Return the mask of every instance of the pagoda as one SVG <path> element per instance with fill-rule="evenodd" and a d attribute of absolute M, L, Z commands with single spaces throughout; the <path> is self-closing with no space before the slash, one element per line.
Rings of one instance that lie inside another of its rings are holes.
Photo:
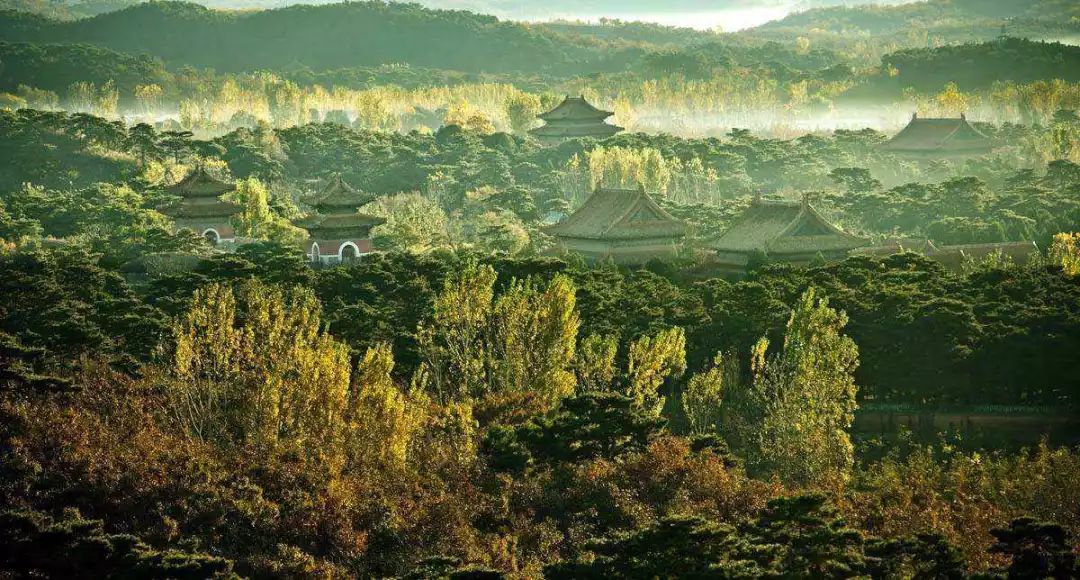
<path fill-rule="evenodd" d="M 584 96 L 576 97 L 567 96 L 561 104 L 550 111 L 537 116 L 547 123 L 543 126 L 530 130 L 529 133 L 545 144 L 554 145 L 570 139 L 590 137 L 588 138 L 604 139 L 623 131 L 622 127 L 606 123 L 606 119 L 615 113 L 596 108 L 585 100 Z"/>
<path fill-rule="evenodd" d="M 830 261 L 844 260 L 851 250 L 869 245 L 869 240 L 847 233 L 830 223 L 813 208 L 806 197 L 801 201 L 785 200 L 764 200 L 756 196 L 749 207 L 727 231 L 707 244 L 714 254 L 713 259 L 723 270 L 738 274 L 743 273 L 756 256 L 771 262 L 782 262 L 797 265 L 807 265 L 820 257 Z"/>
<path fill-rule="evenodd" d="M 335 263 L 357 259 L 363 254 L 371 252 L 373 248 L 370 238 L 370 232 L 373 227 L 385 223 L 385 219 L 360 213 L 358 208 L 374 200 L 373 196 L 358 191 L 346 183 L 338 174 L 311 202 L 316 212 L 293 223 L 309 232 L 309 238 L 305 245 L 308 257 L 312 263 Z"/>
<path fill-rule="evenodd" d="M 964 114 L 957 118 L 919 118 L 916 112 L 907 126 L 889 140 L 879 146 L 880 150 L 907 157 L 922 158 L 940 158 L 977 156 L 989 153 L 994 147 L 992 140 L 968 123 Z"/>
<path fill-rule="evenodd" d="M 644 263 L 653 258 L 669 258 L 676 255 L 686 233 L 686 226 L 656 204 L 642 186 L 637 189 L 614 189 L 600 188 L 594 191 L 583 205 L 561 222 L 545 227 L 544 231 L 556 239 L 555 249 L 557 253 L 577 253 L 591 261 L 610 259 L 617 263 L 626 264 Z"/>
<path fill-rule="evenodd" d="M 201 164 L 196 169 L 178 183 L 165 189 L 167 193 L 179 197 L 177 201 L 158 208 L 160 212 L 172 218 L 178 228 L 187 228 L 197 232 L 214 245 L 224 242 L 235 242 L 235 231 L 231 219 L 243 210 L 238 204 L 220 199 L 221 195 L 235 190 L 235 186 L 220 180 L 208 174 Z"/>

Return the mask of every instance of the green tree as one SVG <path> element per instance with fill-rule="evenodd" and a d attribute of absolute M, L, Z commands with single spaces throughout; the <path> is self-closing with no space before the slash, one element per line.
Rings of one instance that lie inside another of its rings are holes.
<path fill-rule="evenodd" d="M 554 563 L 544 569 L 544 577 L 553 580 L 628 578 L 744 578 L 761 577 L 765 571 L 753 560 L 732 558 L 731 546 L 736 537 L 735 529 L 692 517 L 665 518 L 653 526 L 642 530 L 589 541 L 584 547 L 590 554 L 592 559 Z"/>
<path fill-rule="evenodd" d="M 618 342 L 615 336 L 591 334 L 583 339 L 578 347 L 574 364 L 579 392 L 592 392 L 607 391 L 612 388 L 616 372 L 615 360 L 617 355 Z"/>
<path fill-rule="evenodd" d="M 629 347 L 625 391 L 639 407 L 654 413 L 659 413 L 664 405 L 665 397 L 659 392 L 666 380 L 685 371 L 686 363 L 685 355 L 686 337 L 682 328 L 675 327 L 636 339 Z"/>
<path fill-rule="evenodd" d="M 967 565 L 960 551 L 941 536 L 936 534 L 920 534 L 910 537 L 869 542 L 867 546 L 867 555 L 871 556 L 871 577 L 896 578 L 912 578 L 918 580 L 961 580 L 967 577 Z"/>
<path fill-rule="evenodd" d="M 710 367 L 703 372 L 691 376 L 682 395 L 682 405 L 692 432 L 703 435 L 718 432 L 723 414 L 724 387 L 738 380 L 738 368 L 726 361 L 721 353 L 717 353 Z"/>
<path fill-rule="evenodd" d="M 0 573 L 14 577 L 39 577 L 52 578 L 75 577 L 128 578 L 240 578 L 232 572 L 232 563 L 220 557 L 171 549 L 162 551 L 154 550 L 134 536 L 106 533 L 103 521 L 86 519 L 76 509 L 65 509 L 62 519 L 54 519 L 38 512 L 26 510 L 0 512 Z"/>
<path fill-rule="evenodd" d="M 1003 571 L 1009 579 L 1048 579 L 1063 580 L 1076 577 L 1078 570 L 1073 545 L 1069 540 L 1069 535 L 1063 527 L 1053 523 L 1039 522 L 1030 517 L 1014 519 L 1007 528 L 991 529 L 991 533 L 995 538 L 995 542 L 990 549 L 991 553 L 1002 554 L 1012 559 L 1009 567 Z"/>
<path fill-rule="evenodd" d="M 799 485 L 842 483 L 847 479 L 853 463 L 853 449 L 848 431 L 854 419 L 857 389 L 853 374 L 858 364 L 858 350 L 853 340 L 842 334 L 848 316 L 829 307 L 827 298 L 818 298 L 815 289 L 809 288 L 798 300 L 787 324 L 782 351 L 770 358 L 765 357 L 766 342 L 759 343 L 752 361 L 754 377 L 748 393 L 742 394 L 735 425 L 742 432 L 735 437 L 744 446 L 749 464 L 762 471 L 779 475 L 784 481 Z"/>
<path fill-rule="evenodd" d="M 742 543 L 733 551 L 747 560 L 766 560 L 766 576 L 789 578 L 830 578 L 839 579 L 857 577 L 868 571 L 863 538 L 859 532 L 849 527 L 834 507 L 828 505 L 825 497 L 818 494 L 771 499 L 760 515 L 749 524 L 740 526 L 740 532 L 750 540 Z"/>
<path fill-rule="evenodd" d="M 613 458 L 628 452 L 643 450 L 649 442 L 662 432 L 666 421 L 656 415 L 640 410 L 630 398 L 613 393 L 590 393 L 565 399 L 557 409 L 535 417 L 523 425 L 515 426 L 495 425 L 489 430 L 482 447 L 492 467 L 498 470 L 518 471 L 537 464 L 557 465 L 563 463 L 572 463 L 597 458 Z"/>

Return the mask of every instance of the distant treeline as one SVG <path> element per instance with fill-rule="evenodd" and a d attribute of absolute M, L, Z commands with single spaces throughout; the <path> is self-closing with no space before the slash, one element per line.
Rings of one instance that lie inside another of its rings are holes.
<path fill-rule="evenodd" d="M 54 92 L 62 96 L 74 82 L 88 82 L 101 86 L 111 81 L 125 96 L 129 96 L 136 86 L 152 84 L 167 86 L 173 82 L 173 75 L 168 72 L 160 60 L 147 56 L 134 56 L 87 44 L 64 45 L 60 44 L 37 45 L 33 44 L 0 42 L 0 91 L 14 92 L 21 85 Z"/>
<path fill-rule="evenodd" d="M 1080 47 L 1053 42 L 1039 42 L 1016 38 L 1003 38 L 995 42 L 973 43 L 929 49 L 907 49 L 887 55 L 882 59 L 883 68 L 896 70 L 894 82 L 904 87 L 911 87 L 921 91 L 938 90 L 947 83 L 954 82 L 963 90 L 974 90 L 988 88 L 996 82 L 1012 81 L 1022 83 L 1045 79 L 1061 79 L 1072 82 L 1080 80 Z"/>
<path fill-rule="evenodd" d="M 896 5 L 878 6 L 835 6 L 799 12 L 761 26 L 761 31 L 780 31 L 800 28 L 804 30 L 822 29 L 834 32 L 859 31 L 875 35 L 884 35 L 907 32 L 912 29 L 927 26 L 947 26 L 961 21 L 969 25 L 984 24 L 983 20 L 1021 17 L 1032 18 L 1045 17 L 1054 12 L 1069 9 L 1070 0 L 930 0 L 923 2 L 913 2 Z"/>

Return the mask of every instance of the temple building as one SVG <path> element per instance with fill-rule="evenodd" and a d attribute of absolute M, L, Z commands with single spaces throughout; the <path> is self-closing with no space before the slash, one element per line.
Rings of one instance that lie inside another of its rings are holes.
<path fill-rule="evenodd" d="M 592 261 L 610 259 L 617 263 L 626 264 L 644 263 L 653 258 L 668 258 L 676 255 L 686 233 L 686 226 L 661 208 L 645 191 L 642 186 L 637 189 L 597 189 L 580 207 L 561 222 L 546 227 L 542 230 L 556 238 L 555 253 L 577 253 Z"/>
<path fill-rule="evenodd" d="M 847 257 L 849 250 L 869 245 L 869 240 L 850 234 L 831 224 L 812 207 L 806 197 L 802 201 L 780 200 L 764 200 L 756 196 L 750 206 L 727 231 L 707 244 L 714 253 L 713 261 L 723 270 L 740 275 L 755 258 L 770 262 L 782 262 L 797 265 L 807 265 L 820 257 L 828 261 L 840 261 Z"/>
<path fill-rule="evenodd" d="M 338 174 L 311 203 L 316 212 L 298 221 L 293 224 L 308 231 L 310 237 L 305 244 L 305 250 L 311 262 L 327 264 L 357 259 L 363 254 L 371 252 L 373 248 L 370 238 L 370 232 L 373 227 L 385 223 L 385 219 L 360 213 L 358 208 L 374 200 L 372 196 L 352 188 Z"/>
<path fill-rule="evenodd" d="M 992 151 L 994 147 L 993 141 L 970 124 L 963 113 L 958 119 L 950 118 L 920 118 L 914 113 L 909 124 L 892 138 L 879 146 L 880 150 L 907 157 L 922 158 L 935 158 L 962 157 L 983 155 Z"/>
<path fill-rule="evenodd" d="M 240 213 L 243 209 L 237 204 L 219 199 L 221 195 L 235 190 L 235 186 L 217 179 L 207 173 L 201 165 L 180 182 L 166 189 L 167 193 L 180 197 L 179 201 L 160 207 L 159 211 L 173 219 L 178 229 L 187 228 L 199 233 L 212 244 L 235 241 L 235 232 L 232 222 L 232 217 Z"/>
<path fill-rule="evenodd" d="M 584 97 L 571 97 L 567 96 L 561 104 L 549 111 L 537 117 L 545 121 L 545 125 L 528 132 L 545 144 L 554 145 L 570 139 L 587 137 L 602 139 L 610 137 L 622 131 L 622 127 L 606 123 L 606 119 L 612 116 L 613 112 L 601 110 L 588 103 Z"/>

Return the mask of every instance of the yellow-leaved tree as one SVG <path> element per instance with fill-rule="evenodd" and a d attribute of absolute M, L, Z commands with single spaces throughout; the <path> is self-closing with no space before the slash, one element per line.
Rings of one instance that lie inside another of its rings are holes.
<path fill-rule="evenodd" d="M 496 273 L 491 266 L 470 262 L 449 278 L 436 301 L 432 319 L 420 327 L 418 333 L 428 384 L 440 402 L 468 400 L 495 393 L 534 393 L 548 406 L 573 393 L 576 383 L 572 367 L 580 321 L 576 308 L 575 288 L 568 277 L 559 274 L 546 284 L 529 281 L 513 281 L 504 293 L 496 298 L 494 288 Z"/>
<path fill-rule="evenodd" d="M 338 458 L 344 438 L 345 415 L 351 372 L 348 349 L 320 328 L 320 306 L 311 289 L 275 287 L 251 280 L 232 287 L 217 283 L 196 291 L 188 312 L 175 326 L 175 346 L 171 362 L 171 378 L 165 386 L 167 408 L 178 425 L 200 440 L 250 447 L 264 453 L 289 450 L 329 459 Z"/>
<path fill-rule="evenodd" d="M 1080 233 L 1060 233 L 1055 235 L 1049 251 L 1050 258 L 1053 263 L 1062 267 L 1066 275 L 1071 276 L 1075 276 L 1080 275 Z"/>
<path fill-rule="evenodd" d="M 383 343 L 368 349 L 357 366 L 355 385 L 350 395 L 346 418 L 349 434 L 348 452 L 355 465 L 399 469 L 405 466 L 408 451 L 411 441 L 424 422 L 424 407 L 422 403 L 412 401 L 394 382 L 391 375 L 395 364 L 390 345 Z"/>
<path fill-rule="evenodd" d="M 725 429 L 747 459 L 749 467 L 762 473 L 778 475 L 784 482 L 796 485 L 839 486 L 847 480 L 853 465 L 853 447 L 848 432 L 854 420 L 857 389 L 853 375 L 858 365 L 858 350 L 854 341 L 842 333 L 847 321 L 846 315 L 829 307 L 827 299 L 819 297 L 812 287 L 799 298 L 788 322 L 782 350 L 771 357 L 766 357 L 767 341 L 762 339 L 754 349 L 751 364 L 754 380 L 748 385 L 733 385 L 729 406 L 731 420 Z"/>
<path fill-rule="evenodd" d="M 616 359 L 618 348 L 618 342 L 615 336 L 590 334 L 583 339 L 579 345 L 574 365 L 577 376 L 578 388 L 579 392 L 607 391 L 611 389 L 616 373 Z"/>
<path fill-rule="evenodd" d="M 626 377 L 627 381 L 626 394 L 631 397 L 639 408 L 659 414 L 664 405 L 665 397 L 660 394 L 660 389 L 669 377 L 683 373 L 686 367 L 685 350 L 685 334 L 682 328 L 674 327 L 649 335 L 643 336 L 631 343 L 629 348 Z"/>
<path fill-rule="evenodd" d="M 682 396 L 682 403 L 691 431 L 700 435 L 718 432 L 723 413 L 724 386 L 734 384 L 738 379 L 738 366 L 726 361 L 721 353 L 717 353 L 710 367 L 691 377 Z"/>

